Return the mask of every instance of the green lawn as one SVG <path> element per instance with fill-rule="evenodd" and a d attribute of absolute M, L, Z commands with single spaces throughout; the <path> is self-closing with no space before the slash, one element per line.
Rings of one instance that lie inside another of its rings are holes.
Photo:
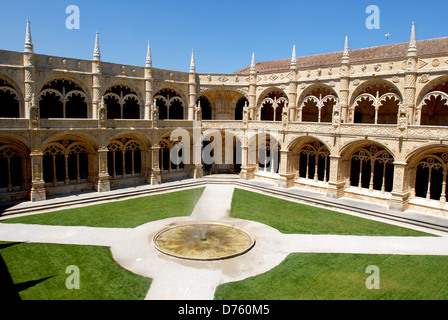
<path fill-rule="evenodd" d="M 125 228 L 132 228 L 148 222 L 174 217 L 190 215 L 196 204 L 203 192 L 204 188 L 195 188 L 176 192 L 137 198 L 77 208 L 13 218 L 1 221 L 3 223 L 20 223 L 50 225 L 73 226 L 106 227 Z"/>
<path fill-rule="evenodd" d="M 5 290 L 4 282 L 5 278 L 10 277 L 14 284 L 13 292 L 8 293 L 13 296 L 18 291 L 20 298 L 24 300 L 140 300 L 144 298 L 150 287 L 151 279 L 136 275 L 122 268 L 113 258 L 109 248 L 105 247 L 50 244 L 16 243 L 9 243 L 1 242 L 0 247 L 0 255 L 8 270 L 0 269 L 0 291 Z M 69 290 L 66 286 L 66 280 L 73 273 L 66 273 L 66 268 L 71 265 L 79 267 L 79 278 L 80 288 Z"/>
<path fill-rule="evenodd" d="M 261 299 L 287 300 L 295 299 L 448 299 L 448 257 L 423 256 L 333 254 L 308 254 L 297 253 L 289 255 L 280 265 L 264 274 L 237 282 L 218 286 L 215 299 Z M 130 299 L 134 300 L 143 299 L 149 288 L 152 280 L 134 274 L 122 268 L 113 260 L 109 248 L 89 246 L 21 243 L 15 244 L 0 243 L 0 254 L 7 266 L 6 275 L 11 277 L 22 299 L 74 299 Z M 230 216 L 265 223 L 285 233 L 360 235 L 395 236 L 432 236 L 425 233 L 293 202 L 242 190 L 235 189 Z M 26 223 L 73 226 L 112 227 L 132 228 L 147 222 L 173 217 L 190 215 L 204 188 L 197 188 L 182 191 L 78 208 L 8 219 L 2 223 Z M 364 283 L 369 275 L 365 271 L 368 265 L 377 265 L 380 269 L 381 288 L 377 290 L 367 290 Z M 64 284 L 69 275 L 64 272 L 69 265 L 79 266 L 81 290 L 68 290 Z"/>
<path fill-rule="evenodd" d="M 448 300 L 448 256 L 411 256 L 389 255 L 337 254 L 295 253 L 290 255 L 277 267 L 263 274 L 237 282 L 225 284 L 218 287 L 214 299 L 221 300 L 335 300 Z M 371 273 L 366 273 L 366 269 L 370 264 L 379 267 L 379 289 L 367 289 L 366 282 Z"/>
<path fill-rule="evenodd" d="M 297 203 L 239 189 L 235 189 L 232 201 L 231 212 L 231 217 L 240 218 L 260 222 L 273 227 L 286 234 L 325 234 L 348 235 L 398 236 L 433 236 L 433 235 L 409 229 L 345 214 L 312 206 Z"/>

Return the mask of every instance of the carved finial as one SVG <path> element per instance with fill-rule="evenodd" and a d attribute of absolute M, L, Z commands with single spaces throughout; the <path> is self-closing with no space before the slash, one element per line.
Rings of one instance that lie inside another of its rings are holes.
<path fill-rule="evenodd" d="M 296 48 L 294 44 L 293 48 L 291 62 L 291 67 L 296 67 L 297 65 L 296 52 Z"/>
<path fill-rule="evenodd" d="M 411 35 L 408 50 L 408 52 L 415 52 L 417 51 L 416 40 L 415 29 L 415 25 L 413 21 L 412 24 Z"/>
<path fill-rule="evenodd" d="M 192 48 L 192 52 L 190 66 L 190 71 L 191 73 L 195 73 L 196 72 L 195 63 L 194 55 L 194 51 Z"/>
<path fill-rule="evenodd" d="M 151 53 L 150 42 L 148 41 L 147 51 L 146 62 L 146 67 L 151 68 L 152 68 L 152 60 Z"/>
<path fill-rule="evenodd" d="M 31 21 L 27 20 L 26 33 L 26 37 L 25 41 L 24 52 L 33 53 L 34 53 L 33 48 L 32 37 L 31 35 L 30 22 Z"/>
<path fill-rule="evenodd" d="M 343 62 L 344 60 L 347 61 L 349 60 L 349 49 L 348 36 L 346 36 L 345 41 L 343 54 L 342 58 Z"/>
<path fill-rule="evenodd" d="M 256 70 L 255 55 L 253 51 L 252 58 L 250 67 L 250 71 L 252 72 L 255 72 Z"/>
<path fill-rule="evenodd" d="M 101 60 L 100 46 L 99 43 L 99 34 L 100 33 L 96 32 L 95 41 L 95 46 L 94 51 L 93 60 Z"/>

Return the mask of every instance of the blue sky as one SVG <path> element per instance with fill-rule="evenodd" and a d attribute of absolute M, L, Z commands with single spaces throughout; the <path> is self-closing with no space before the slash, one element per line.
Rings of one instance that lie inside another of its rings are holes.
<path fill-rule="evenodd" d="M 446 1 L 432 1 L 428 7 L 422 1 L 408 0 L 371 1 L 357 0 L 344 1 L 326 0 L 317 1 L 215 0 L 115 1 L 85 0 L 44 0 L 6 1 L 0 0 L 0 49 L 16 51 L 23 51 L 26 22 L 30 18 L 35 52 L 43 54 L 92 60 L 95 32 L 100 32 L 102 60 L 108 62 L 144 66 L 145 61 L 147 41 L 151 41 L 153 64 L 155 68 L 183 71 L 189 71 L 191 49 L 195 49 L 196 72 L 213 73 L 231 73 L 250 64 L 251 55 L 254 50 L 257 62 L 289 58 L 295 43 L 298 56 L 338 51 L 343 50 L 344 38 L 348 35 L 351 49 L 368 47 L 409 41 L 411 22 L 416 22 L 417 40 L 448 36 L 448 20 L 445 16 Z M 69 15 L 64 12 L 69 5 L 77 5 L 80 11 L 80 30 L 70 30 L 66 28 L 66 20 Z M 368 5 L 376 5 L 380 10 L 380 30 L 368 30 L 365 23 L 370 14 L 365 12 Z M 385 36 L 386 32 L 390 34 L 389 40 Z"/>

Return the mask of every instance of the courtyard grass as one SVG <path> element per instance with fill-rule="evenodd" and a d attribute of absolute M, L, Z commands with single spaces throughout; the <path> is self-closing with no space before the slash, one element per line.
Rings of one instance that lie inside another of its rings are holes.
<path fill-rule="evenodd" d="M 195 188 L 170 193 L 141 197 L 82 207 L 20 217 L 7 219 L 0 222 L 3 223 L 18 223 L 48 225 L 73 226 L 104 227 L 123 228 L 133 228 L 145 223 L 173 217 L 186 216 L 190 215 L 202 194 L 204 188 Z"/>
<path fill-rule="evenodd" d="M 263 274 L 237 282 L 220 285 L 215 292 L 215 300 L 444 300 L 448 299 L 448 256 L 412 256 L 390 255 L 340 254 L 295 253 L 290 255 L 278 266 Z M 379 289 L 367 289 L 366 280 L 371 284 L 369 277 L 372 273 L 366 273 L 366 268 L 372 264 L 379 268 Z"/>
<path fill-rule="evenodd" d="M 12 297 L 18 293 L 21 299 L 26 300 L 142 300 L 146 296 L 151 283 L 151 279 L 137 275 L 121 267 L 113 258 L 109 248 L 105 247 L 70 245 L 23 243 L 14 243 L 0 242 L 0 260 L 2 257 L 7 268 L 0 271 L 1 290 L 6 290 L 4 279 L 10 276 L 14 285 L 7 294 Z M 72 272 L 66 273 L 66 268 L 72 265 L 79 267 L 79 280 L 80 288 L 69 290 L 66 286 L 66 280 L 71 276 Z"/>
<path fill-rule="evenodd" d="M 352 235 L 387 236 L 434 236 L 434 235 L 402 227 L 349 215 L 334 211 L 293 202 L 240 189 L 235 189 L 232 201 L 230 217 L 245 219 L 259 222 L 270 226 L 286 234 L 319 234 Z"/>

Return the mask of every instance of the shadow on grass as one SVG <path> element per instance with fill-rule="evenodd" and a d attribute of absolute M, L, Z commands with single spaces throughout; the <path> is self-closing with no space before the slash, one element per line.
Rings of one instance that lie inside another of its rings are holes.
<path fill-rule="evenodd" d="M 6 264 L 1 254 L 0 255 L 0 301 L 16 301 L 21 300 L 19 293 L 20 292 L 36 285 L 44 281 L 53 277 L 54 276 L 49 276 L 41 279 L 33 280 L 28 281 L 16 284 L 15 285 L 13 281 Z M 0 250 L 16 245 L 21 244 L 21 242 L 11 242 L 13 243 L 0 244 Z"/>

